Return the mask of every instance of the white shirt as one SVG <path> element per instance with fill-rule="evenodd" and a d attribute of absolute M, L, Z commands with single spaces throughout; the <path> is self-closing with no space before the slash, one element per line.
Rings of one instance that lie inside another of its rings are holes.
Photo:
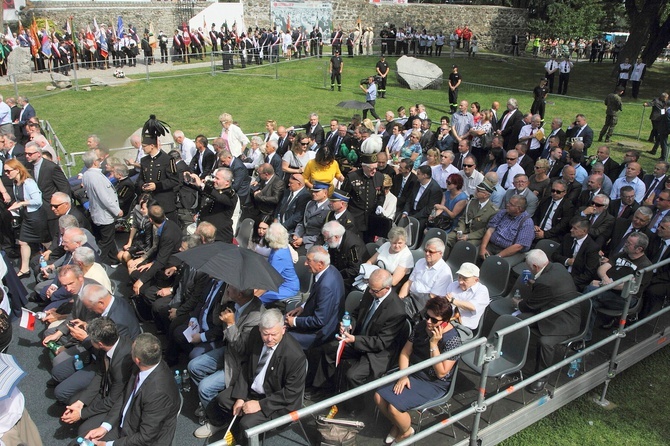
<path fill-rule="evenodd" d="M 271 348 L 268 356 L 266 361 L 263 367 L 255 378 L 251 386 L 251 390 L 252 390 L 259 394 L 265 394 L 265 389 L 264 391 L 263 385 L 265 378 L 266 372 L 272 358 L 279 344 L 278 344 Z M 259 361 L 268 349 L 268 347 L 264 345 L 261 352 L 259 359 Z"/>
<path fill-rule="evenodd" d="M 547 218 L 546 213 L 541 217 L 540 224 L 544 222 L 546 217 L 546 224 L 544 224 L 544 228 L 540 228 L 544 231 L 547 231 L 551 229 L 553 225 L 552 222 L 553 216 L 563 199 L 556 200 L 558 201 L 552 200 L 549 208 L 547 210 L 551 209 Z"/>
<path fill-rule="evenodd" d="M 506 163 L 499 166 L 496 172 L 498 176 L 500 182 L 501 182 L 506 172 L 510 169 L 509 175 L 507 176 L 505 184 L 500 184 L 504 189 L 508 189 L 513 187 L 514 176 L 518 174 L 525 174 L 525 172 L 521 166 L 517 162 L 510 168 Z"/>
<path fill-rule="evenodd" d="M 192 159 L 195 155 L 197 151 L 194 141 L 185 137 L 184 138 L 180 148 L 182 158 L 186 163 L 190 165 Z"/>
<path fill-rule="evenodd" d="M 21 418 L 24 410 L 25 402 L 25 398 L 17 386 L 11 392 L 10 396 L 0 401 L 0 438 L 7 432 L 12 429 Z M 0 443 L 4 445 L 1 439 Z"/>
<path fill-rule="evenodd" d="M 475 195 L 476 187 L 484 180 L 484 176 L 480 171 L 474 170 L 471 177 L 468 177 L 462 169 L 459 173 L 461 177 L 462 177 L 464 181 L 464 185 L 463 190 L 469 197 Z"/>
<path fill-rule="evenodd" d="M 459 308 L 461 319 L 461 323 L 465 326 L 474 330 L 479 326 L 480 320 L 490 302 L 489 292 L 486 286 L 479 282 L 474 285 L 465 291 L 460 288 L 458 280 L 448 285 L 447 294 L 451 294 L 456 300 L 464 301 L 472 303 L 475 307 L 474 311 L 462 308 Z"/>
<path fill-rule="evenodd" d="M 453 281 L 451 270 L 443 259 L 439 259 L 432 267 L 428 267 L 425 258 L 418 260 L 409 278 L 411 282 L 410 293 L 431 293 L 435 295 L 444 296 L 447 294 L 447 287 Z"/>
<path fill-rule="evenodd" d="M 632 186 L 635 191 L 635 199 L 640 205 L 643 201 L 645 192 L 646 192 L 646 187 L 643 181 L 636 177 L 631 181 L 627 181 L 626 176 L 618 178 L 617 179 L 612 186 L 612 190 L 610 194 L 610 199 L 613 200 L 620 198 L 620 190 L 623 186 L 628 185 Z"/>
<path fill-rule="evenodd" d="M 518 135 L 519 139 L 533 135 L 535 135 L 540 128 L 532 128 L 532 124 L 528 124 L 523 126 L 520 131 Z M 529 151 L 538 150 L 541 148 L 540 142 L 537 138 L 533 137 L 530 140 L 530 144 Z M 527 140 L 521 142 L 527 144 Z"/>
<path fill-rule="evenodd" d="M 459 170 L 451 164 L 445 168 L 442 164 L 432 167 L 432 177 L 438 184 L 442 189 L 447 189 L 446 181 L 449 175 L 454 174 L 458 174 Z"/>
<path fill-rule="evenodd" d="M 409 272 L 414 266 L 414 262 L 412 254 L 410 250 L 407 246 L 398 253 L 390 253 L 391 242 L 385 242 L 377 251 L 378 255 L 377 260 L 383 262 L 384 269 L 392 273 L 396 270 L 397 267 L 405 267 Z"/>

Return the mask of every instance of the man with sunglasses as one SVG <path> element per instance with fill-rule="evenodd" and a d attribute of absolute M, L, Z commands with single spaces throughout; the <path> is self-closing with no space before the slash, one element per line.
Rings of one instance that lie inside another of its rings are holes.
<path fill-rule="evenodd" d="M 423 309 L 428 299 L 438 296 L 446 296 L 448 285 L 453 281 L 451 269 L 446 263 L 443 258 L 445 246 L 443 241 L 438 238 L 432 238 L 426 242 L 424 250 L 424 258 L 417 261 L 408 280 L 403 285 L 398 293 L 399 299 L 411 299 L 405 302 L 406 311 L 415 315 Z"/>
<path fill-rule="evenodd" d="M 607 212 L 609 206 L 610 200 L 608 196 L 604 194 L 597 194 L 593 199 L 589 205 L 579 209 L 579 215 L 589 220 L 590 225 L 589 234 L 600 248 L 609 240 L 615 223 L 615 218 Z"/>
<path fill-rule="evenodd" d="M 543 199 L 533 217 L 535 225 L 535 240 L 546 239 L 559 241 L 568 233 L 570 220 L 574 214 L 574 208 L 572 202 L 566 198 L 567 186 L 564 181 L 559 179 L 552 182 L 551 187 L 551 195 Z"/>
<path fill-rule="evenodd" d="M 513 180 L 517 174 L 525 174 L 524 170 L 518 163 L 519 153 L 515 150 L 509 150 L 506 155 L 506 164 L 500 165 L 496 171 L 497 174 L 500 179 L 501 186 L 507 190 L 513 186 Z"/>
<path fill-rule="evenodd" d="M 463 190 L 468 197 L 472 197 L 475 193 L 477 187 L 484 179 L 484 175 L 480 172 L 476 170 L 477 164 L 475 156 L 467 156 L 463 161 L 462 166 L 462 170 L 459 171 L 460 176 L 463 178 L 464 182 Z"/>

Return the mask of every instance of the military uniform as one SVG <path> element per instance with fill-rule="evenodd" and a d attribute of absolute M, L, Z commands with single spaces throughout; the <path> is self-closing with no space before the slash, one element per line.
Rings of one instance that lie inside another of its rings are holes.
<path fill-rule="evenodd" d="M 146 183 L 154 183 L 156 186 L 155 190 L 151 192 L 152 196 L 163 209 L 166 215 L 173 221 L 178 222 L 178 217 L 176 213 L 176 195 L 173 189 L 180 184 L 177 174 L 177 170 L 175 162 L 168 154 L 161 150 L 153 157 L 148 155 L 143 157 L 140 162 L 140 173 L 137 179 L 136 186 L 136 190 L 139 195 L 143 192 L 142 186 Z"/>
<path fill-rule="evenodd" d="M 380 79 L 378 91 L 380 98 L 384 98 L 386 91 L 386 84 L 388 75 L 387 70 L 389 70 L 389 66 L 388 62 L 380 60 L 376 65 L 376 69 L 379 75 Z M 387 76 L 382 77 L 383 73 L 387 73 Z"/>
<path fill-rule="evenodd" d="M 338 91 L 341 91 L 341 87 L 342 83 L 341 78 L 341 71 L 343 62 L 341 57 L 338 52 L 338 54 L 332 56 L 330 60 L 331 76 L 331 91 L 334 90 L 335 84 L 337 81 Z"/>
<path fill-rule="evenodd" d="M 331 263 L 341 274 L 344 281 L 346 291 L 349 291 L 358 273 L 366 251 L 365 245 L 361 238 L 354 233 L 349 232 L 345 232 L 338 247 L 328 249 L 330 257 Z"/>
<path fill-rule="evenodd" d="M 133 182 L 129 177 L 126 177 L 120 180 L 119 180 L 115 187 L 117 193 L 120 209 L 124 212 L 124 217 L 128 216 L 132 202 L 135 196 L 135 186 Z"/>
<path fill-rule="evenodd" d="M 306 205 L 303 221 L 296 226 L 294 234 L 298 237 L 303 239 L 303 246 L 306 251 L 314 245 L 323 243 L 321 232 L 321 230 L 326 220 L 327 215 L 330 212 L 327 199 L 320 207 L 315 201 L 311 200 Z"/>
<path fill-rule="evenodd" d="M 227 243 L 232 243 L 233 235 L 233 224 L 232 217 L 238 201 L 238 196 L 231 187 L 219 190 L 213 188 L 210 183 L 206 183 L 202 192 L 202 198 L 199 213 L 199 221 L 209 222 L 217 228 L 216 233 L 215 240 Z"/>
<path fill-rule="evenodd" d="M 383 174 L 376 172 L 372 177 L 368 177 L 364 174 L 363 169 L 359 169 L 349 173 L 342 188 L 351 196 L 348 209 L 354 219 L 356 225 L 360 234 L 367 231 L 368 220 L 369 216 L 373 214 L 378 206 L 382 206 L 384 201 L 383 188 Z"/>
<path fill-rule="evenodd" d="M 476 246 L 480 244 L 487 227 L 489 220 L 499 211 L 490 199 L 482 208 L 479 202 L 476 198 L 472 198 L 468 202 L 464 213 L 461 217 L 455 230 L 450 232 L 447 237 L 447 249 L 450 249 L 456 243 L 457 231 L 462 231 L 464 235 L 467 235 L 467 241 Z"/>

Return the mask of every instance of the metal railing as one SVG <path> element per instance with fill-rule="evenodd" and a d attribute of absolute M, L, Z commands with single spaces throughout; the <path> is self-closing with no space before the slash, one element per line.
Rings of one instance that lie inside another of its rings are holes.
<path fill-rule="evenodd" d="M 249 429 L 245 432 L 252 446 L 259 445 L 259 436 L 269 431 L 323 411 L 338 403 L 377 389 L 381 386 L 394 382 L 400 378 L 434 365 L 452 356 L 465 353 L 474 349 L 480 349 L 476 357 L 481 358 L 482 366 L 478 387 L 478 396 L 471 406 L 425 429 L 409 438 L 397 443 L 397 446 L 407 446 L 427 437 L 452 425 L 474 414 L 474 418 L 469 437 L 469 444 L 473 446 L 477 445 L 482 413 L 491 405 L 523 389 L 530 384 L 561 369 L 577 358 L 581 358 L 613 342 L 613 350 L 607 365 L 606 378 L 597 382 L 605 384 L 599 402 L 605 402 L 608 385 L 621 369 L 619 364 L 621 341 L 627 333 L 669 312 L 670 305 L 627 327 L 627 320 L 631 300 L 638 291 L 644 273 L 653 274 L 653 270 L 670 264 L 670 258 L 639 271 L 634 275 L 629 275 L 591 292 L 583 294 L 568 302 L 504 328 L 495 333 L 493 343 L 482 337 L 465 344 L 458 348 L 380 378 L 357 388 L 345 392 Z M 487 371 L 489 364 L 500 356 L 500 350 L 505 336 L 519 329 L 526 327 L 598 295 L 623 284 L 621 295 L 626 302 L 620 318 L 617 330 L 612 334 L 584 349 L 556 363 L 552 366 L 528 377 L 487 398 L 485 391 L 487 383 Z M 211 444 L 213 446 L 224 446 L 226 442 L 222 440 Z M 634 362 L 644 359 L 639 355 Z M 566 404 L 579 395 L 566 400 Z M 658 342 L 657 349 L 664 345 Z M 661 335 L 653 332 L 652 337 Z M 489 429 L 496 429 L 494 424 Z"/>

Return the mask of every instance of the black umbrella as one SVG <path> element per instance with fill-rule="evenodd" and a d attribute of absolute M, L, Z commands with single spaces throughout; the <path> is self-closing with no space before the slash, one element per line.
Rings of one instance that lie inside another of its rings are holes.
<path fill-rule="evenodd" d="M 366 102 L 351 100 L 347 101 L 344 101 L 337 104 L 338 107 L 342 107 L 343 108 L 360 110 L 373 109 L 374 107 L 370 104 Z"/>
<path fill-rule="evenodd" d="M 177 254 L 175 256 L 197 270 L 229 284 L 241 290 L 252 289 L 259 289 L 277 291 L 283 280 L 282 276 L 271 266 L 266 258 L 256 252 L 233 245 L 221 242 L 215 242 L 210 244 L 202 245 Z"/>

